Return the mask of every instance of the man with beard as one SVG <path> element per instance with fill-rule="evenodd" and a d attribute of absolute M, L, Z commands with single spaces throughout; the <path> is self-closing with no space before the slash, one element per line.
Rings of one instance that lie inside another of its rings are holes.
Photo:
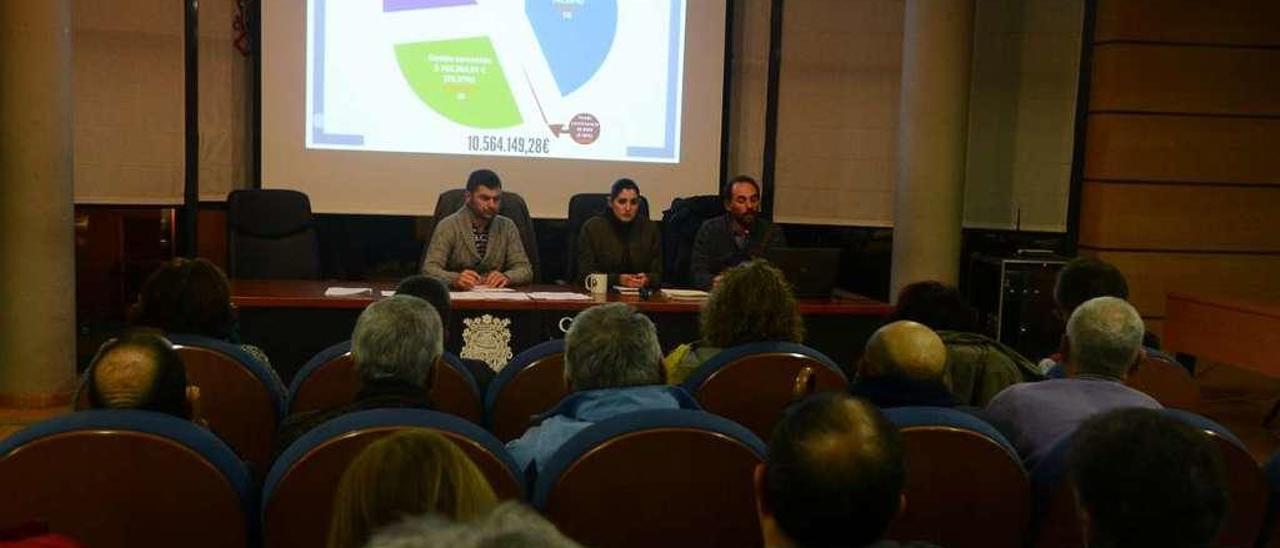
<path fill-rule="evenodd" d="M 785 240 L 780 228 L 759 217 L 761 192 L 759 185 L 752 177 L 741 175 L 729 180 L 722 192 L 726 214 L 703 222 L 696 236 L 691 258 L 691 271 L 694 283 L 698 288 L 708 289 L 718 283 L 721 274 L 724 270 L 763 255 L 768 248 L 785 246 Z"/>
<path fill-rule="evenodd" d="M 439 220 L 428 248 L 422 269 L 423 274 L 441 280 L 454 289 L 469 290 L 479 287 L 500 287 L 529 284 L 532 280 L 532 269 L 515 223 L 509 218 L 498 215 L 502 191 L 501 181 L 494 171 L 482 169 L 471 173 L 467 181 L 464 206 L 455 213 Z"/>

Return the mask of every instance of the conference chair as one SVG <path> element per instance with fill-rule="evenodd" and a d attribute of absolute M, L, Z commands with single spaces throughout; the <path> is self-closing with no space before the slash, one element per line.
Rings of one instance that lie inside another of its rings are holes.
<path fill-rule="evenodd" d="M 954 409 L 931 407 L 901 407 L 884 410 L 886 417 L 900 429 L 904 447 L 906 466 L 906 509 L 891 522 L 885 538 L 903 541 L 925 541 L 946 547 L 1023 547 L 1030 520 L 1030 484 L 1016 451 L 1006 439 L 989 424 L 969 414 Z"/>
<path fill-rule="evenodd" d="M 564 375 L 564 339 L 554 339 L 531 347 L 514 356 L 491 382 L 485 396 L 486 416 L 490 431 L 504 442 L 520 437 L 530 425 L 531 417 L 552 409 L 558 402 L 569 394 Z"/>
<path fill-rule="evenodd" d="M 250 511 L 255 505 L 250 473 L 233 451 L 213 434 L 191 422 L 160 413 L 134 410 L 87 410 L 64 415 L 33 425 L 0 442 L 0 482 L 6 494 L 0 498 L 0 531 L 25 522 L 40 522 L 53 532 L 64 534 L 87 546 L 108 548 L 146 546 L 222 547 L 249 545 L 256 534 Z"/>
<path fill-rule="evenodd" d="M 533 222 L 526 203 L 520 194 L 504 190 L 499 204 L 499 214 L 512 220 L 518 229 L 523 246 L 532 268 L 534 284 L 540 279 L 541 263 Z M 440 193 L 435 207 L 431 224 L 425 235 L 428 247 L 434 233 L 435 223 L 460 209 L 464 204 L 464 189 L 451 189 Z M 423 248 L 423 258 L 425 259 L 426 247 Z"/>
<path fill-rule="evenodd" d="M 1179 409 L 1163 409 L 1163 413 L 1181 420 L 1210 436 L 1221 451 L 1227 474 L 1227 488 L 1229 495 L 1228 511 L 1215 542 L 1214 546 L 1253 546 L 1260 536 L 1267 506 L 1269 489 L 1264 474 L 1241 440 L 1222 425 L 1199 414 Z"/>
<path fill-rule="evenodd" d="M 269 463 L 273 446 L 276 424 L 283 417 L 285 394 L 284 386 L 275 372 L 237 346 L 218 339 L 198 335 L 182 334 L 169 334 L 169 339 L 184 361 L 189 382 L 200 387 L 199 409 L 210 429 L 224 440 L 260 475 Z"/>
<path fill-rule="evenodd" d="M 582 226 L 592 217 L 603 213 L 609 208 L 609 193 L 580 193 L 572 196 L 569 201 L 567 215 L 567 227 L 564 280 L 572 285 L 578 277 L 577 266 L 577 247 Z M 639 199 L 638 217 L 649 218 L 649 205 L 646 197 L 642 195 Z"/>
<path fill-rule="evenodd" d="M 674 199 L 668 209 L 663 212 L 662 223 L 662 245 L 664 257 L 664 282 L 673 285 L 688 285 L 692 283 L 690 270 L 693 244 L 698 230 L 705 221 L 725 213 L 723 201 L 719 195 L 700 195 Z"/>
<path fill-rule="evenodd" d="M 726 349 L 704 362 L 682 384 L 706 411 L 729 418 L 748 428 L 763 439 L 768 439 L 782 411 L 794 401 L 817 392 L 847 390 L 848 380 L 835 363 L 821 352 L 799 344 L 783 342 L 754 342 Z"/>
<path fill-rule="evenodd" d="M 344 471 L 359 452 L 376 440 L 404 429 L 424 428 L 436 431 L 451 440 L 470 457 L 488 481 L 500 500 L 522 497 L 522 488 L 516 465 L 501 442 L 475 424 L 447 414 L 422 409 L 379 409 L 351 413 L 328 421 L 305 434 L 287 448 L 273 465 L 263 484 L 261 514 L 265 546 L 269 548 L 292 546 L 303 547 L 324 546 L 338 484 Z"/>
<path fill-rule="evenodd" d="M 689 410 L 656 410 L 629 413 L 597 423 L 574 436 L 547 461 L 543 472 L 538 476 L 533 494 L 534 505 L 564 533 L 585 546 L 634 547 L 669 546 L 719 546 L 752 547 L 761 544 L 752 480 L 754 468 L 765 461 L 766 448 L 757 436 L 734 422 L 705 412 Z"/>
<path fill-rule="evenodd" d="M 1163 413 L 1183 421 L 1209 436 L 1221 452 L 1226 471 L 1228 498 L 1228 510 L 1213 546 L 1254 546 L 1260 535 L 1266 509 L 1268 489 L 1263 473 L 1237 437 L 1220 424 L 1197 414 L 1177 409 L 1163 409 Z M 1030 473 L 1038 520 L 1034 527 L 1035 546 L 1046 547 L 1083 546 L 1084 542 L 1074 496 L 1067 482 L 1067 461 L 1072 437 L 1067 436 L 1056 444 Z"/>
<path fill-rule="evenodd" d="M 243 189 L 230 192 L 227 198 L 228 210 L 227 220 L 228 238 L 228 273 L 231 278 L 260 279 L 320 279 L 321 272 L 317 231 L 307 195 L 294 190 L 272 189 Z"/>
<path fill-rule="evenodd" d="M 289 388 L 287 406 L 289 414 L 310 411 L 336 408 L 351 403 L 356 397 L 360 387 L 350 350 L 352 341 L 348 340 L 333 345 L 318 353 L 304 365 L 294 377 Z M 476 381 L 457 356 L 446 351 L 433 369 L 429 399 L 434 410 L 458 416 L 480 425 L 483 418 L 482 400 Z"/>
<path fill-rule="evenodd" d="M 1197 412 L 1201 409 L 1202 401 L 1199 387 L 1185 367 L 1165 360 L 1153 357 L 1145 357 L 1130 373 L 1125 381 L 1126 385 L 1147 394 L 1158 401 L 1165 407 Z"/>
<path fill-rule="evenodd" d="M 1270 457 L 1264 465 L 1264 473 L 1270 489 L 1268 509 L 1264 524 L 1263 535 L 1258 545 L 1267 548 L 1280 548 L 1280 451 Z"/>

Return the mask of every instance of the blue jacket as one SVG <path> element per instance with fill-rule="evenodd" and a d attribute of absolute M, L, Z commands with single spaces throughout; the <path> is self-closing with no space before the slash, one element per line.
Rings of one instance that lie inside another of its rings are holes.
<path fill-rule="evenodd" d="M 641 386 L 591 390 L 576 392 L 566 397 L 551 410 L 544 414 L 540 424 L 529 429 L 519 438 L 508 443 L 507 448 L 520 469 L 527 472 L 531 463 L 536 467 L 535 472 L 541 472 L 547 460 L 567 441 L 576 434 L 597 422 L 630 412 L 660 409 L 701 409 L 696 401 L 682 388 L 664 385 Z"/>

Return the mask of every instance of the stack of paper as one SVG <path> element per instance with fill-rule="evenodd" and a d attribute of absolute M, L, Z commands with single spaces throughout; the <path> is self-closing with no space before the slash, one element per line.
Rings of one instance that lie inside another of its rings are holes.
<path fill-rule="evenodd" d="M 586 294 L 564 291 L 566 292 L 531 292 L 526 294 L 533 300 L 560 301 L 588 301 L 593 300 L 592 296 Z"/>
<path fill-rule="evenodd" d="M 340 287 L 334 286 L 326 289 L 324 293 L 325 297 L 345 297 L 362 296 L 373 297 L 373 291 L 371 288 L 363 287 Z"/>

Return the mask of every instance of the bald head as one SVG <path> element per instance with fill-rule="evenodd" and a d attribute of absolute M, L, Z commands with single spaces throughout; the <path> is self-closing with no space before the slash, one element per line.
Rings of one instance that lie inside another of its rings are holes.
<path fill-rule="evenodd" d="M 859 370 L 861 376 L 872 378 L 890 376 L 899 376 L 917 380 L 943 380 L 947 358 L 946 348 L 940 337 L 927 326 L 913 321 L 902 320 L 885 325 L 872 334 L 866 345 L 862 364 Z"/>
<path fill-rule="evenodd" d="M 794 544 L 810 546 L 864 545 L 879 538 L 898 511 L 905 477 L 901 442 L 897 429 L 870 403 L 844 394 L 829 392 L 814 396 L 789 409 L 780 420 L 772 436 L 759 497 L 762 505 Z"/>
<path fill-rule="evenodd" d="M 91 365 L 89 384 L 91 404 L 96 408 L 152 410 L 190 419 L 190 409 L 187 399 L 187 382 L 184 365 L 179 354 L 166 339 L 155 333 L 143 332 L 129 332 L 109 342 L 101 349 Z"/>

